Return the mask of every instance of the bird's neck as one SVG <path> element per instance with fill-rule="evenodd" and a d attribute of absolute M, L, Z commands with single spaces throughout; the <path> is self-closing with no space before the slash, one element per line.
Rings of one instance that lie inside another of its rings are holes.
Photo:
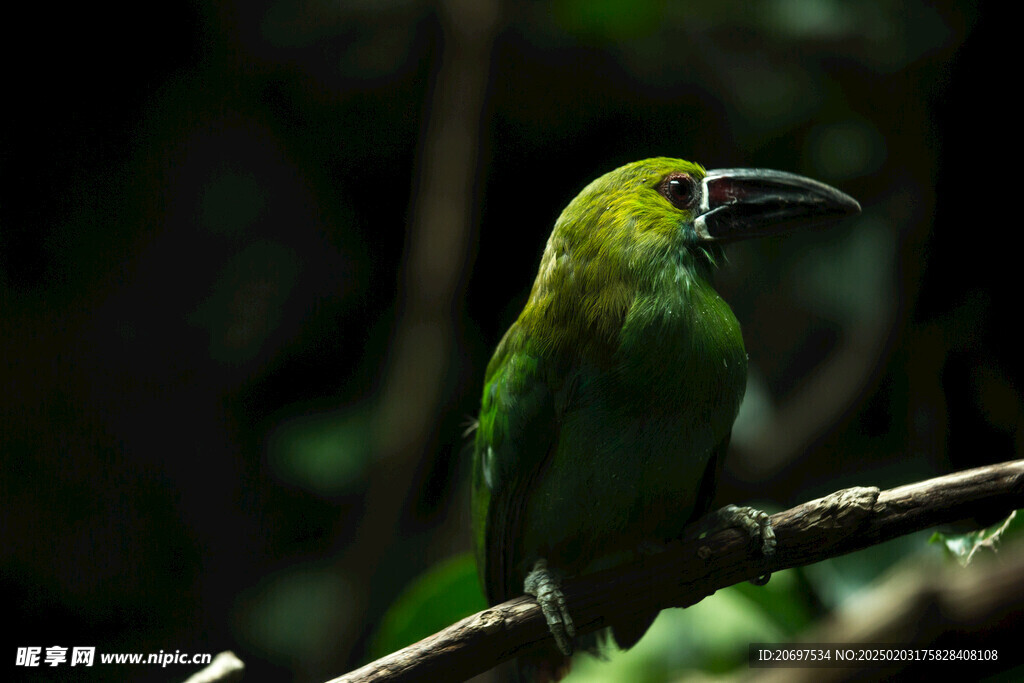
<path fill-rule="evenodd" d="M 721 299 L 711 284 L 712 273 L 721 256 L 720 251 L 680 249 L 656 259 L 644 258 L 631 263 L 627 257 L 616 260 L 557 257 L 549 245 L 529 299 L 516 325 L 523 338 L 541 344 L 540 352 L 602 364 L 621 354 L 666 344 L 665 354 L 671 356 L 689 352 L 678 344 L 696 344 L 702 347 L 743 348 L 738 324 L 727 304 Z"/>
<path fill-rule="evenodd" d="M 708 363 L 742 366 L 745 372 L 745 353 L 739 324 L 731 309 L 710 282 L 716 254 L 706 254 L 699 263 L 690 258 L 682 258 L 662 268 L 643 288 L 639 288 L 618 336 L 618 353 L 621 358 L 628 358 L 654 373 L 659 362 L 679 369 L 692 363 L 694 367 L 683 372 L 700 372 L 700 368 Z"/>

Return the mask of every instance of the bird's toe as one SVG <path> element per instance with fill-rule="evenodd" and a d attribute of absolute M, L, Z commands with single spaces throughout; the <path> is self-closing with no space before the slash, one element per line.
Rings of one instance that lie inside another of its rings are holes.
<path fill-rule="evenodd" d="M 535 564 L 531 572 L 527 575 L 524 585 L 524 592 L 535 597 L 542 610 L 551 633 L 560 651 L 568 657 L 573 651 L 572 639 L 576 636 L 573 620 L 570 615 L 558 580 L 548 568 L 545 559 L 540 559 Z"/>

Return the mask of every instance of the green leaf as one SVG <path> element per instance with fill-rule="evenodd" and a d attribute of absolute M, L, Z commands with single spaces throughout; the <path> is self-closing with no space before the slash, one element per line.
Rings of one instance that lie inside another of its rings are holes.
<path fill-rule="evenodd" d="M 942 544 L 948 554 L 956 559 L 961 565 L 966 567 L 974 558 L 978 552 L 995 552 L 999 543 L 1010 528 L 1016 516 L 1016 510 L 1006 518 L 987 528 L 963 534 L 947 534 L 940 532 L 935 532 L 930 539 L 931 543 Z"/>
<path fill-rule="evenodd" d="M 371 648 L 371 657 L 375 659 L 400 649 L 440 630 L 463 618 L 486 608 L 487 604 L 479 586 L 474 559 L 471 553 L 464 553 L 440 562 L 422 574 L 409 584 L 393 603 L 384 616 Z"/>

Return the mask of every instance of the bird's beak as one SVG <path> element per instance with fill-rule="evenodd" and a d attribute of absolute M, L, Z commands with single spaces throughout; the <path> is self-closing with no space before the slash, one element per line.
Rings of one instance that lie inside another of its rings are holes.
<path fill-rule="evenodd" d="M 862 211 L 859 203 L 851 197 L 828 185 L 799 175 L 773 170 L 740 168 L 712 170 L 703 177 L 701 203 L 694 227 L 699 237 L 706 240 L 727 241 L 751 237 L 773 235 L 823 224 Z"/>

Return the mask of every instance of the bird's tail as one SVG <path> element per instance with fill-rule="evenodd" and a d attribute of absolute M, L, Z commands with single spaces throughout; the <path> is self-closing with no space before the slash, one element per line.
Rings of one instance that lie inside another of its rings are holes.
<path fill-rule="evenodd" d="M 520 655 L 516 660 L 514 680 L 518 683 L 557 683 L 571 672 L 573 657 L 567 657 L 553 647 Z M 608 629 L 577 636 L 573 642 L 576 652 L 585 652 L 600 659 L 605 659 L 604 650 L 610 646 Z"/>
<path fill-rule="evenodd" d="M 572 659 L 556 652 L 551 653 L 522 655 L 515 661 L 515 683 L 556 683 L 566 676 L 571 670 Z"/>
<path fill-rule="evenodd" d="M 621 650 L 627 650 L 634 646 L 648 630 L 658 615 L 658 611 L 636 617 L 629 621 L 616 623 L 611 629 L 615 642 Z"/>

